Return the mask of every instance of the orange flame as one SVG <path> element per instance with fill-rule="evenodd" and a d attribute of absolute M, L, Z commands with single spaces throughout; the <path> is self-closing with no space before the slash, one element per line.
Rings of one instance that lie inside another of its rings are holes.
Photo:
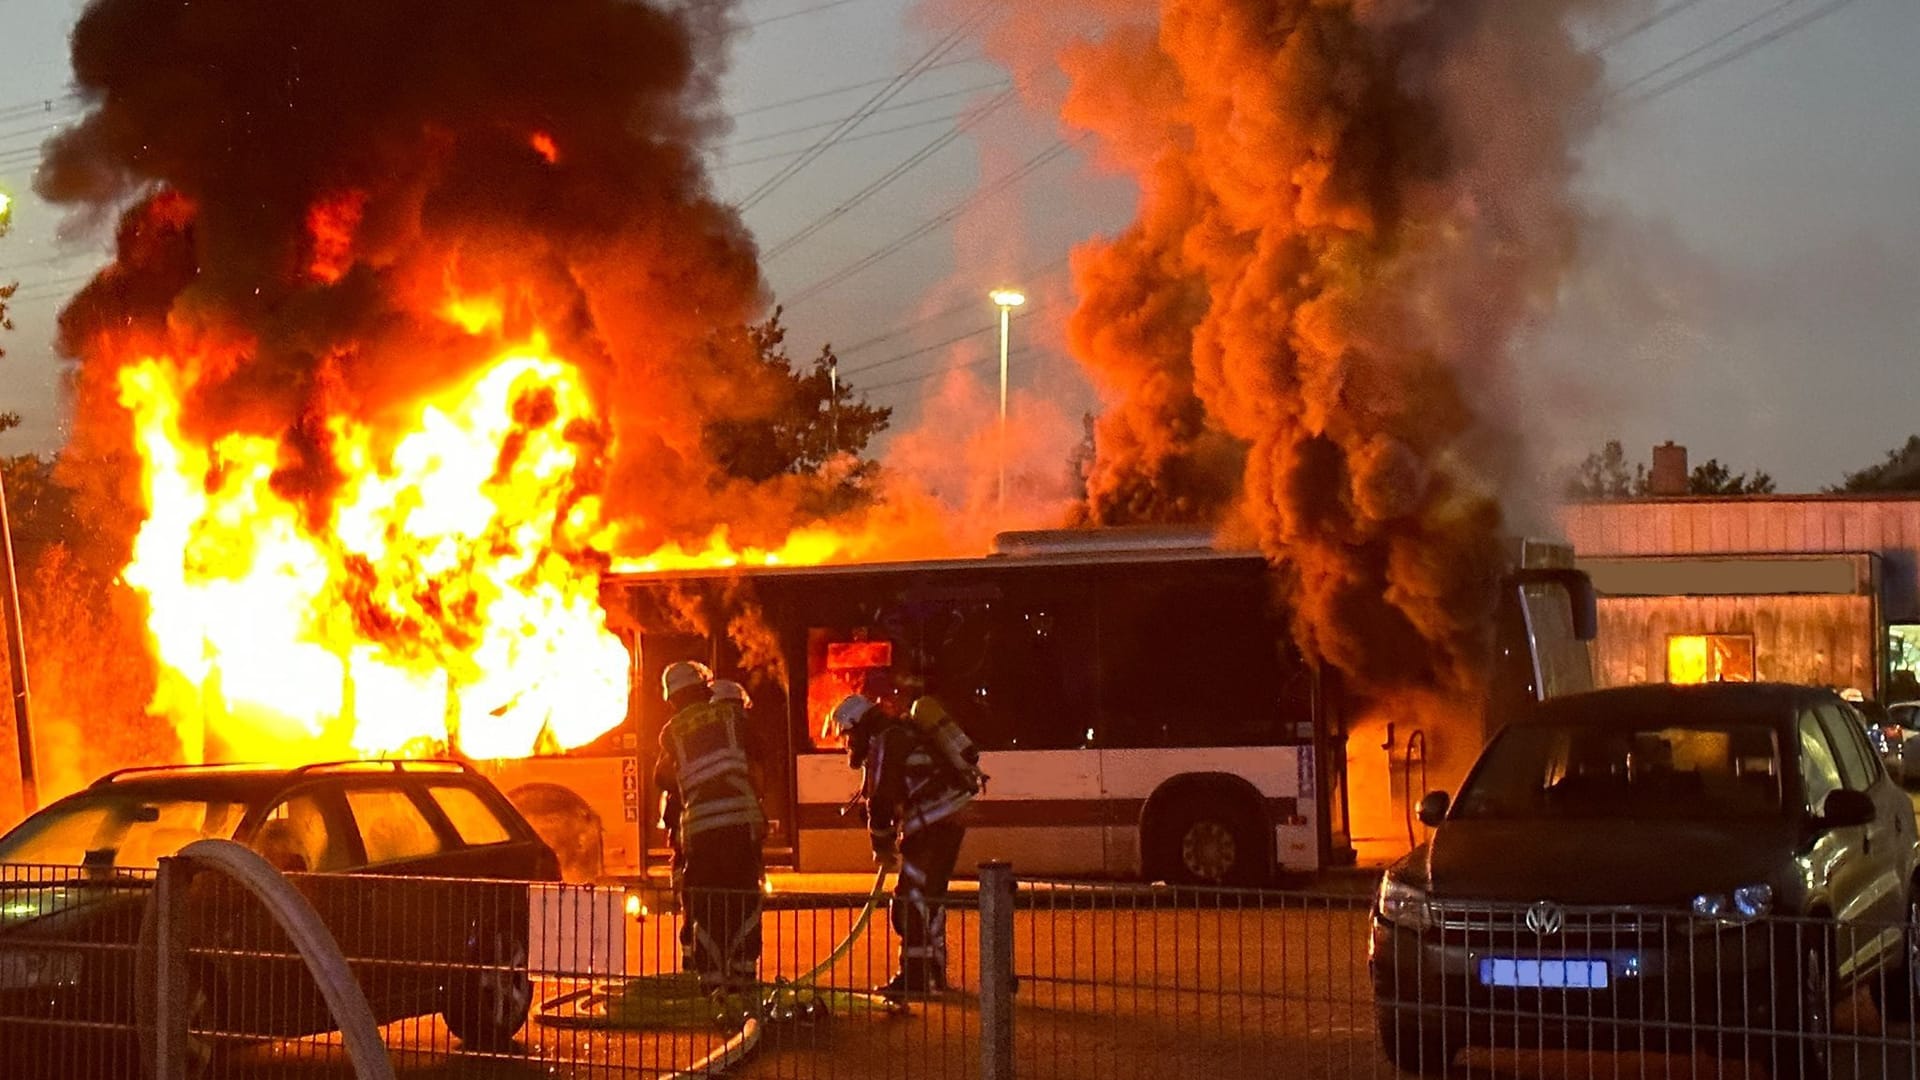
<path fill-rule="evenodd" d="M 150 602 L 149 629 L 162 672 L 152 709 L 174 721 L 189 755 L 210 744 L 231 757 L 285 759 L 323 754 L 436 752 L 450 742 L 474 757 L 503 757 L 583 744 L 619 723 L 626 711 L 628 654 L 608 628 L 599 601 L 599 499 L 587 481 L 600 465 L 602 430 L 578 373 L 537 338 L 498 355 L 478 376 L 421 404 L 408 430 L 378 436 L 355 420 L 329 420 L 332 459 L 345 479 L 324 523 L 312 524 L 272 486 L 281 448 L 271 437 L 232 433 L 200 446 L 181 430 L 182 394 L 197 375 L 195 362 L 155 356 L 121 371 L 120 400 L 133 416 L 149 512 L 124 577 Z"/>
<path fill-rule="evenodd" d="M 309 271 L 313 278 L 323 283 L 330 284 L 337 282 L 352 264 L 352 243 L 364 213 L 366 198 L 362 192 L 347 192 L 317 201 L 308 211 L 307 224 L 312 250 Z"/>
<path fill-rule="evenodd" d="M 558 163 L 558 147 L 551 135 L 544 132 L 535 132 L 530 139 L 530 146 L 550 165 Z"/>

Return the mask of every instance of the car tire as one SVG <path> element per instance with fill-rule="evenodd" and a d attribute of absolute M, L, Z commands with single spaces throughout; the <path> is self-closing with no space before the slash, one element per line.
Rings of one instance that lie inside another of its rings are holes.
<path fill-rule="evenodd" d="M 1261 826 L 1247 809 L 1225 798 L 1214 801 L 1189 800 L 1175 806 L 1157 831 L 1157 865 L 1168 883 L 1193 886 L 1251 886 L 1261 884 L 1267 874 L 1267 851 Z"/>
<path fill-rule="evenodd" d="M 526 936 L 498 926 L 481 929 L 472 958 L 473 968 L 456 976 L 449 989 L 449 999 L 443 1014 L 449 1031 L 466 1047 L 478 1049 L 501 1049 L 510 1045 L 515 1035 L 524 1027 L 531 1008 L 533 989 L 528 967 L 529 951 Z"/>
<path fill-rule="evenodd" d="M 1873 980 L 1870 989 L 1875 1006 L 1887 1024 L 1905 1024 L 1914 1021 L 1916 1012 L 1916 999 L 1920 999 L 1920 885 L 1909 896 L 1907 920 L 1903 933 L 1903 956 L 1896 965 L 1885 970 Z"/>
<path fill-rule="evenodd" d="M 1376 1021 L 1382 1050 L 1389 1064 L 1398 1071 L 1409 1075 L 1435 1077 L 1444 1075 L 1449 1069 L 1455 1052 L 1439 1022 L 1425 1020 L 1411 1009 L 1399 1010 L 1384 1007 L 1376 1009 Z"/>
<path fill-rule="evenodd" d="M 1777 1029 L 1785 1033 L 1776 1039 L 1770 1064 L 1773 1080 L 1828 1080 L 1834 1010 L 1836 997 L 1832 961 L 1834 951 L 1830 933 L 1794 934 L 1800 940 L 1787 961 L 1794 976 L 1789 995 L 1785 995 L 1777 1016 Z"/>

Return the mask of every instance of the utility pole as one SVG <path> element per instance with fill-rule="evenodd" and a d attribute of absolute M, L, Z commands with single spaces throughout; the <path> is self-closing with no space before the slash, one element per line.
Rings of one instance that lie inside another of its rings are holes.
<path fill-rule="evenodd" d="M 36 756 L 30 716 L 30 697 L 24 645 L 24 633 L 8 507 L 5 492 L 4 476 L 0 476 L 0 572 L 6 612 L 7 660 L 10 675 L 16 739 L 24 812 L 30 815 L 38 809 Z"/>
<path fill-rule="evenodd" d="M 7 639 L 7 661 L 9 670 L 24 813 L 29 815 L 38 809 L 36 756 L 30 717 L 30 698 L 25 656 L 23 625 L 9 512 L 5 492 L 4 475 L 0 472 L 0 589 L 5 608 L 5 632 Z M 0 238 L 4 238 L 11 226 L 12 199 L 0 190 Z"/>
<path fill-rule="evenodd" d="M 828 356 L 828 372 L 830 384 L 829 404 L 830 410 L 830 456 L 837 455 L 838 449 L 838 381 L 837 354 Z"/>

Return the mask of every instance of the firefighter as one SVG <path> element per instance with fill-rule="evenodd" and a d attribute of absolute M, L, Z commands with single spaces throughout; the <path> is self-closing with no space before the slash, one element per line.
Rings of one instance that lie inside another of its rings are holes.
<path fill-rule="evenodd" d="M 743 987 L 755 981 L 761 946 L 760 917 L 764 816 L 749 774 L 743 729 L 744 712 L 731 702 L 713 700 L 711 671 L 699 663 L 679 662 L 668 666 L 662 674 L 663 696 L 676 711 L 661 732 L 660 781 L 678 799 L 677 858 L 683 867 L 683 949 L 688 948 L 703 990 L 712 993 Z"/>
<path fill-rule="evenodd" d="M 951 779 L 975 795 L 983 793 L 989 778 L 979 769 L 979 751 L 939 701 L 928 694 L 916 699 L 910 707 L 908 716 L 937 755 L 936 760 L 948 770 Z"/>
<path fill-rule="evenodd" d="M 851 767 L 863 769 L 861 796 L 865 802 L 876 863 L 900 866 L 890 911 L 891 923 L 901 941 L 898 973 L 877 991 L 895 1000 L 947 990 L 944 900 L 965 831 L 960 816 L 975 792 L 946 764 L 943 752 L 910 720 L 898 719 L 864 695 L 852 694 L 834 708 L 831 723 L 847 743 Z"/>
<path fill-rule="evenodd" d="M 729 679 L 715 679 L 712 684 L 710 694 L 714 702 L 731 702 L 738 706 L 743 723 L 748 709 L 752 709 L 752 701 L 744 687 L 739 682 Z"/>

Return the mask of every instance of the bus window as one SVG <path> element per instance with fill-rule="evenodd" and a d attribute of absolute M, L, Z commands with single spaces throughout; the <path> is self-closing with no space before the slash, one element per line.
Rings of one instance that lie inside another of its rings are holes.
<path fill-rule="evenodd" d="M 1093 599 L 1084 588 L 1078 595 L 1020 595 L 1021 589 L 998 607 L 994 633 L 992 676 L 995 710 L 978 731 L 968 727 L 968 734 L 983 751 L 1081 749 L 1094 745 L 1097 651 Z"/>
<path fill-rule="evenodd" d="M 885 638 L 874 638 L 872 628 L 862 627 L 851 630 L 823 627 L 809 627 L 807 634 L 808 673 L 806 710 L 809 745 L 816 751 L 840 749 L 845 744 L 826 722 L 833 708 L 848 694 L 859 693 L 877 696 L 883 693 L 891 679 L 894 661 L 893 643 Z"/>
<path fill-rule="evenodd" d="M 892 599 L 870 613 L 866 622 L 852 626 L 811 626 L 807 630 L 809 742 L 814 750 L 834 750 L 843 744 L 824 723 L 834 706 L 849 693 L 890 700 L 892 707 L 902 710 L 921 693 L 935 694 L 968 734 L 992 731 L 995 717 L 989 678 L 993 623 L 999 606 L 993 598 L 913 596 Z"/>
<path fill-rule="evenodd" d="M 1307 741 L 1312 737 L 1312 683 L 1310 670 L 1271 609 L 1269 580 L 1262 563 L 1199 567 L 1183 572 L 1108 579 L 1100 588 L 1099 633 L 1101 644 L 1099 745 L 1111 748 L 1255 746 Z"/>

